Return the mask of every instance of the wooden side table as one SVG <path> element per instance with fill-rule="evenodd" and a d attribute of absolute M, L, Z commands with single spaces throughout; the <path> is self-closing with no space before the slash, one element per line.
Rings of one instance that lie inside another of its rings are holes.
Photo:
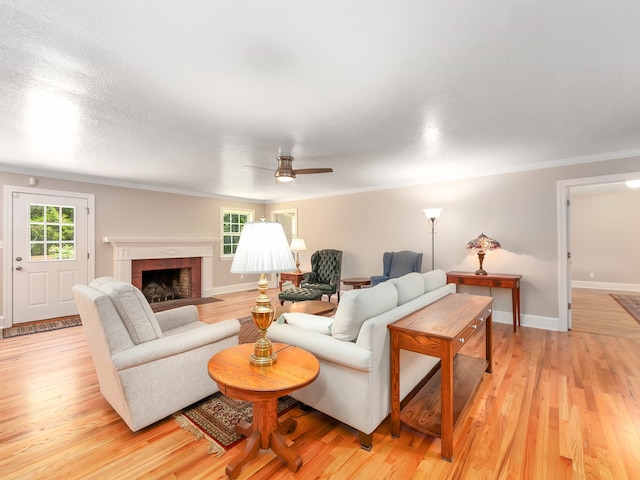
<path fill-rule="evenodd" d="M 389 325 L 391 348 L 391 432 L 394 437 L 400 437 L 401 422 L 423 433 L 441 438 L 441 457 L 453 461 L 453 434 L 455 425 L 482 378 L 484 372 L 492 373 L 492 336 L 491 297 L 459 294 L 451 294 Z M 400 349 L 429 355 L 440 358 L 440 370 L 434 373 L 423 387 L 401 411 L 400 400 Z M 459 349 L 484 323 L 486 331 L 486 359 L 458 354 Z"/>
<path fill-rule="evenodd" d="M 279 275 L 279 291 L 282 292 L 282 286 L 285 281 L 290 281 L 294 284 L 296 288 L 299 288 L 304 274 L 303 272 L 281 272 Z"/>
<path fill-rule="evenodd" d="M 460 285 L 479 286 L 494 288 L 508 288 L 512 290 L 513 329 L 516 333 L 517 327 L 521 325 L 520 314 L 520 285 L 521 275 L 513 274 L 499 274 L 477 275 L 471 272 L 466 272 L 452 271 L 447 273 L 447 283 L 455 283 Z"/>
<path fill-rule="evenodd" d="M 240 400 L 253 401 L 254 414 L 252 425 L 244 422 L 236 426 L 236 431 L 248 438 L 245 448 L 226 467 L 226 474 L 233 479 L 238 477 L 243 466 L 258 454 L 259 449 L 271 448 L 275 454 L 284 460 L 290 470 L 296 473 L 302 464 L 302 458 L 285 443 L 282 433 L 292 433 L 297 425 L 295 420 L 290 417 L 280 423 L 278 419 L 277 406 L 278 398 L 288 394 L 313 382 L 319 373 L 319 362 L 313 354 L 301 348 L 278 343 L 273 343 L 273 350 L 279 355 L 276 364 L 265 367 L 252 366 L 249 362 L 249 358 L 254 348 L 254 344 L 243 344 L 223 350 L 212 357 L 208 363 L 208 372 L 223 394 Z"/>
<path fill-rule="evenodd" d="M 359 289 L 364 286 L 368 286 L 372 284 L 369 278 L 346 278 L 341 280 L 345 285 L 353 286 L 351 287 L 354 289 Z"/>

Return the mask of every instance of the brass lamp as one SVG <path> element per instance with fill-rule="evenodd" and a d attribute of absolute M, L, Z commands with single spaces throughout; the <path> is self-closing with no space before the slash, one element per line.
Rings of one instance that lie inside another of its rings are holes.
<path fill-rule="evenodd" d="M 243 228 L 238 246 L 229 272 L 240 274 L 260 274 L 260 279 L 258 283 L 259 295 L 256 299 L 256 304 L 251 310 L 253 320 L 260 331 L 260 335 L 254 346 L 254 351 L 250 358 L 250 364 L 257 366 L 266 366 L 271 365 L 277 361 L 277 356 L 273 350 L 270 340 L 266 338 L 266 333 L 274 318 L 275 311 L 267 294 L 268 282 L 265 274 L 292 270 L 295 266 L 284 231 L 280 222 L 247 222 Z"/>
<path fill-rule="evenodd" d="M 296 268 L 295 273 L 301 273 L 301 270 L 299 268 L 300 263 L 299 260 L 299 251 L 306 251 L 306 244 L 302 238 L 294 238 L 291 243 L 290 247 L 291 251 L 295 252 L 295 260 Z"/>
<path fill-rule="evenodd" d="M 483 268 L 483 262 L 486 251 L 494 250 L 502 247 L 498 241 L 486 236 L 483 232 L 481 235 L 474 239 L 468 242 L 466 246 L 467 249 L 476 249 L 479 261 L 479 269 L 475 271 L 475 275 L 487 275 L 487 272 Z"/>

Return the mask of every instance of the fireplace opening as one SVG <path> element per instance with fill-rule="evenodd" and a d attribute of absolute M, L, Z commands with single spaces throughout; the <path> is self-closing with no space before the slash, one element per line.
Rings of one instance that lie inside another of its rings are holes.
<path fill-rule="evenodd" d="M 131 283 L 142 291 L 149 303 L 154 303 L 187 298 L 199 298 L 201 294 L 201 257 L 188 257 L 184 258 L 148 259 L 132 260 L 132 278 Z"/>
<path fill-rule="evenodd" d="M 148 271 L 142 271 L 142 291 L 149 303 L 159 302 L 191 297 L 191 268 L 174 268 Z"/>

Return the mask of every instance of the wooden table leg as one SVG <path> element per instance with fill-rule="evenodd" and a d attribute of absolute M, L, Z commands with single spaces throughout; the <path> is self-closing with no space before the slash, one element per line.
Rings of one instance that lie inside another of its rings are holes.
<path fill-rule="evenodd" d="M 400 420 L 400 395 L 399 362 L 399 341 L 398 334 L 391 332 L 390 337 L 391 344 L 390 347 L 390 361 L 391 403 L 391 435 L 396 438 L 400 436 L 400 431 L 401 427 Z"/>
<path fill-rule="evenodd" d="M 288 447 L 281 433 L 292 433 L 298 424 L 294 419 L 289 417 L 282 422 L 278 422 L 278 399 L 255 400 L 253 404 L 254 416 L 252 425 L 245 422 L 236 425 L 236 431 L 247 437 L 247 443 L 245 447 L 227 466 L 225 471 L 230 478 L 234 479 L 238 477 L 243 466 L 250 460 L 256 457 L 260 449 L 270 449 L 286 463 L 289 469 L 296 472 L 302 464 L 302 459 L 292 447 Z"/>
<path fill-rule="evenodd" d="M 451 342 L 442 340 L 441 349 L 441 443 L 441 457 L 449 462 L 453 462 L 453 364 L 453 354 Z"/>

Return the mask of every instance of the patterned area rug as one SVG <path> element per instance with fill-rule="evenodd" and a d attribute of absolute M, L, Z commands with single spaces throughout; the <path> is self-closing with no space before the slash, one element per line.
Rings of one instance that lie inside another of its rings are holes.
<path fill-rule="evenodd" d="M 22 325 L 18 325 L 0 330 L 2 338 L 7 338 L 55 330 L 82 325 L 81 321 L 79 317 L 70 317 L 72 318 L 46 320 Z"/>
<path fill-rule="evenodd" d="M 610 294 L 624 309 L 640 323 L 640 295 L 636 294 Z"/>
<path fill-rule="evenodd" d="M 253 422 L 253 402 L 235 400 L 218 392 L 202 401 L 189 407 L 174 415 L 175 420 L 181 428 L 195 435 L 197 439 L 206 438 L 210 443 L 209 454 L 215 453 L 219 457 L 245 438 L 235 432 L 235 426 L 242 421 Z M 278 411 L 279 415 L 288 411 L 297 405 L 297 401 L 288 396 L 283 396 L 278 401 Z"/>

